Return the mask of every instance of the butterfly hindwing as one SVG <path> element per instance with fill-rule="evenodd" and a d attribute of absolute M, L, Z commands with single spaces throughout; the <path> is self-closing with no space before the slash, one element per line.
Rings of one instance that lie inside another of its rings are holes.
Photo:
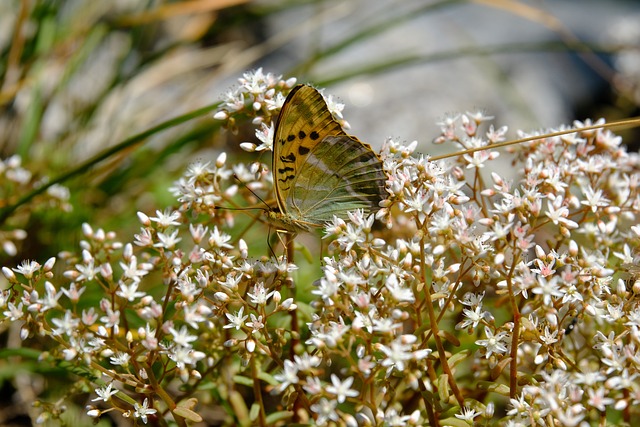
<path fill-rule="evenodd" d="M 273 168 L 274 184 L 279 214 L 270 214 L 271 218 L 291 231 L 319 226 L 332 219 L 334 215 L 343 216 L 347 211 L 359 208 L 376 211 L 379 203 L 385 196 L 385 184 L 386 176 L 383 171 L 382 162 L 369 146 L 344 132 L 338 122 L 334 120 L 321 94 L 311 86 L 299 85 L 292 89 L 284 104 L 276 123 L 273 152 Z"/>
<path fill-rule="evenodd" d="M 384 185 L 386 178 L 382 170 L 380 159 L 370 148 L 353 137 L 344 135 L 326 136 L 321 143 L 317 144 L 300 167 L 305 172 L 298 175 L 295 187 L 286 200 L 289 212 L 294 217 L 298 215 L 320 225 L 332 219 L 334 215 L 343 216 L 348 211 L 360 208 L 369 211 L 377 211 L 379 202 L 385 193 Z"/>

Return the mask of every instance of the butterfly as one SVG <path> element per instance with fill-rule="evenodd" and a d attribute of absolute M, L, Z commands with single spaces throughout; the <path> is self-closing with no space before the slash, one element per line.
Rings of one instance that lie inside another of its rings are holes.
<path fill-rule="evenodd" d="M 333 117 L 322 95 L 313 87 L 306 85 L 298 85 L 291 90 L 282 107 L 276 122 L 274 134 L 272 170 L 277 209 L 268 212 L 268 219 L 281 230 L 296 233 L 323 226 L 327 222 L 333 220 L 334 215 L 345 219 L 347 211 L 361 209 L 371 212 L 379 211 L 379 202 L 386 197 L 385 182 L 387 178 L 381 160 L 373 151 L 370 146 L 347 134 Z"/>

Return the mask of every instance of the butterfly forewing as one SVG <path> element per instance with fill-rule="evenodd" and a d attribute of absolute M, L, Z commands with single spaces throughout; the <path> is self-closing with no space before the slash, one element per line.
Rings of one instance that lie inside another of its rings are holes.
<path fill-rule="evenodd" d="M 347 211 L 362 208 L 368 211 L 377 211 L 379 202 L 386 196 L 385 187 L 386 176 L 383 171 L 382 162 L 369 146 L 346 134 L 332 117 L 321 94 L 310 86 L 300 85 L 292 90 L 284 104 L 276 124 L 273 163 L 274 183 L 280 214 L 270 216 L 291 229 L 307 229 L 311 226 L 320 226 L 335 215 L 344 217 Z"/>
<path fill-rule="evenodd" d="M 340 126 L 332 117 L 321 94 L 310 86 L 298 85 L 292 89 L 283 105 L 275 127 L 275 134 L 273 152 L 273 163 L 274 183 L 276 187 L 276 195 L 281 213 L 286 211 L 285 200 L 292 189 L 300 166 L 311 150 L 325 135 L 345 134 Z"/>

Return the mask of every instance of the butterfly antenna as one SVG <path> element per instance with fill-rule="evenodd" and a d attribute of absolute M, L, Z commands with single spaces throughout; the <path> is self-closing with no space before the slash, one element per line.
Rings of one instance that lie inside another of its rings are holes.
<path fill-rule="evenodd" d="M 241 185 L 243 187 L 247 190 L 266 206 L 266 210 L 269 210 L 269 205 L 244 182 L 235 174 L 233 176 L 235 180 L 237 180 Z"/>

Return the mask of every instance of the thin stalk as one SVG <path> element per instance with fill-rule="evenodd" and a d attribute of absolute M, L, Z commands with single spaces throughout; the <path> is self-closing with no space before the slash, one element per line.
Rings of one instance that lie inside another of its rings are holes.
<path fill-rule="evenodd" d="M 426 271 L 426 266 L 425 261 L 426 255 L 424 252 L 425 240 L 423 235 L 420 242 L 421 261 L 420 259 L 421 269 L 421 279 L 426 292 L 425 300 L 427 308 L 430 323 L 430 327 L 435 341 L 440 361 L 442 365 L 444 373 L 448 375 L 448 381 L 460 407 L 464 407 L 464 400 L 455 380 L 448 363 L 442 341 L 439 335 L 439 331 L 437 319 L 432 301 L 431 300 L 431 285 L 427 286 L 425 273 Z"/>

